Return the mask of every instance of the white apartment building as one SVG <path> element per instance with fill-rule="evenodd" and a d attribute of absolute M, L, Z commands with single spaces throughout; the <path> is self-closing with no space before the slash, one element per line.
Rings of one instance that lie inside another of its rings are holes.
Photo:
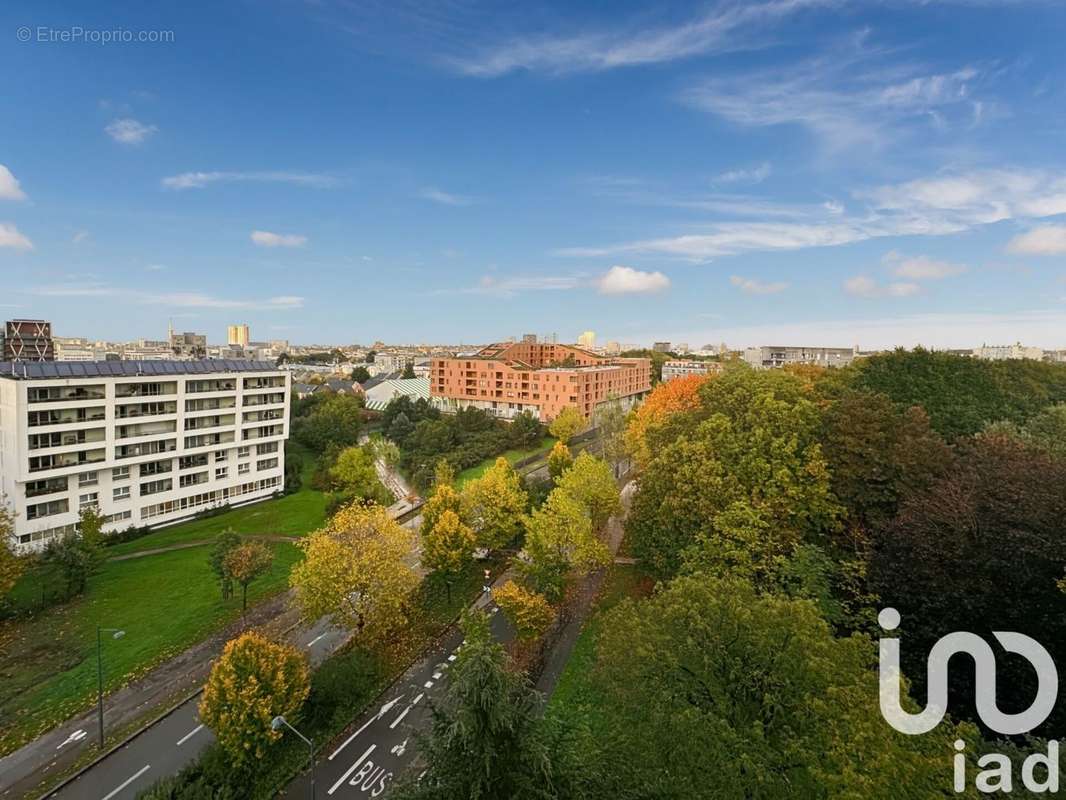
<path fill-rule="evenodd" d="M 290 375 L 270 362 L 199 360 L 195 361 L 129 361 L 0 363 L 0 494 L 15 514 L 15 542 L 20 552 L 42 549 L 52 538 L 74 531 L 81 507 L 96 505 L 107 521 L 106 530 L 170 523 L 221 504 L 242 505 L 284 489 L 284 447 L 288 433 Z"/>
<path fill-rule="evenodd" d="M 722 371 L 724 365 L 720 362 L 714 361 L 680 360 L 671 360 L 664 362 L 662 369 L 662 381 L 665 382 L 688 375 L 704 375 L 710 373 L 718 373 Z"/>
<path fill-rule="evenodd" d="M 858 347 L 845 348 L 783 346 L 748 347 L 743 354 L 744 361 L 756 368 L 779 368 L 786 365 L 805 364 L 829 367 L 843 367 L 851 363 L 859 354 Z"/>

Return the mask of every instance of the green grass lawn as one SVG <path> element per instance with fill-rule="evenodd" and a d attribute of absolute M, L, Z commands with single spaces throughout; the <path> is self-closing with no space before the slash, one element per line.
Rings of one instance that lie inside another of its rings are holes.
<path fill-rule="evenodd" d="M 604 614 L 627 597 L 642 597 L 649 591 L 647 579 L 637 566 L 616 564 L 611 567 L 597 600 L 595 611 L 586 623 L 577 641 L 565 668 L 549 700 L 547 715 L 561 717 L 576 714 L 595 714 L 596 707 L 601 707 L 603 700 L 592 685 L 590 678 L 596 662 L 596 640 L 603 623 Z"/>
<path fill-rule="evenodd" d="M 324 494 L 311 488 L 310 483 L 316 462 L 311 454 L 303 450 L 293 439 L 286 446 L 300 451 L 303 456 L 301 489 L 293 494 L 230 510 L 220 514 L 173 525 L 132 541 L 105 548 L 108 556 L 119 555 L 193 541 L 211 539 L 220 531 L 230 527 L 241 535 L 270 534 L 302 536 L 322 525 L 325 520 L 326 498 Z"/>
<path fill-rule="evenodd" d="M 211 634 L 240 615 L 240 596 L 222 602 L 217 582 L 207 563 L 209 547 L 204 546 L 106 564 L 90 579 L 85 595 L 45 611 L 30 619 L 0 622 L 0 755 L 10 751 L 91 704 L 96 694 L 96 626 L 116 627 L 127 631 L 121 640 L 105 640 L 104 656 L 106 689 L 115 689 Z M 301 555 L 296 546 L 279 542 L 270 544 L 276 556 L 271 571 L 249 586 L 249 604 L 285 589 L 290 568 Z M 34 576 L 26 575 L 18 592 L 33 593 Z"/>
<path fill-rule="evenodd" d="M 551 450 L 556 440 L 550 436 L 545 436 L 536 444 L 528 448 L 508 450 L 501 454 L 493 457 L 460 472 L 456 477 L 456 487 L 461 488 L 466 483 L 483 475 L 495 462 L 501 456 L 512 464 L 524 458 L 540 453 L 546 453 Z"/>

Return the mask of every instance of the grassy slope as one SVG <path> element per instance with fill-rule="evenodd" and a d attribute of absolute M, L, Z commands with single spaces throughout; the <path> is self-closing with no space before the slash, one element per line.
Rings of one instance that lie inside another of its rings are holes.
<path fill-rule="evenodd" d="M 595 714 L 597 707 L 601 707 L 602 699 L 591 684 L 590 677 L 596 661 L 596 639 L 603 623 L 604 614 L 627 597 L 641 597 L 648 591 L 647 581 L 637 566 L 614 564 L 609 572 L 597 602 L 596 610 L 583 629 L 564 671 L 549 700 L 547 715 L 561 717 L 576 714 Z"/>
<path fill-rule="evenodd" d="M 464 484 L 483 475 L 495 462 L 498 457 L 502 456 L 511 464 L 538 453 L 545 453 L 550 451 L 556 440 L 550 436 L 544 436 L 540 442 L 529 448 L 508 450 L 498 456 L 493 457 L 460 472 L 456 477 L 455 483 L 457 488 L 461 488 Z"/>
<path fill-rule="evenodd" d="M 223 603 L 215 577 L 207 565 L 208 545 L 126 561 L 108 563 L 90 580 L 85 594 L 69 603 L 54 607 L 28 620 L 13 620 L 0 625 L 0 753 L 7 752 L 89 705 L 96 691 L 95 625 L 124 628 L 125 638 L 105 641 L 105 678 L 107 687 L 114 689 L 221 628 L 240 614 L 240 596 Z M 249 589 L 249 603 L 285 589 L 290 566 L 300 557 L 299 549 L 287 543 L 271 543 L 276 558 L 269 574 L 252 583 Z"/>

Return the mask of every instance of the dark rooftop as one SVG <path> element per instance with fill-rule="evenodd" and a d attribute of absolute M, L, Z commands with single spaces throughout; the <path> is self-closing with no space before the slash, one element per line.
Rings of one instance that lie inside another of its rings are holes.
<path fill-rule="evenodd" d="M 201 360 L 176 360 L 133 361 L 121 360 L 78 362 L 0 362 L 0 378 L 17 379 L 49 379 L 113 377 L 164 376 L 241 372 L 277 371 L 276 363 L 269 361 L 222 359 L 205 359 Z"/>

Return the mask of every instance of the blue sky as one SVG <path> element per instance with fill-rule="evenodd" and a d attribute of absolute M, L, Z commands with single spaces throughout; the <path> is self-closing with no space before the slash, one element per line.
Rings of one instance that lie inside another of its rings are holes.
<path fill-rule="evenodd" d="M 1066 348 L 1066 48 L 1066 8 L 1055 2 L 760 0 L 696 3 L 308 2 L 64 3 L 6 2 L 0 10 L 0 109 L 0 315 L 52 318 L 57 334 L 113 339 L 162 338 L 167 321 L 222 341 L 227 323 L 248 321 L 255 339 L 287 338 L 295 342 L 479 342 L 535 331 L 573 340 L 582 329 L 625 343 L 668 339 L 687 343 L 965 346 L 1012 341 Z M 164 31 L 164 42 L 84 41 L 114 31 Z"/>

